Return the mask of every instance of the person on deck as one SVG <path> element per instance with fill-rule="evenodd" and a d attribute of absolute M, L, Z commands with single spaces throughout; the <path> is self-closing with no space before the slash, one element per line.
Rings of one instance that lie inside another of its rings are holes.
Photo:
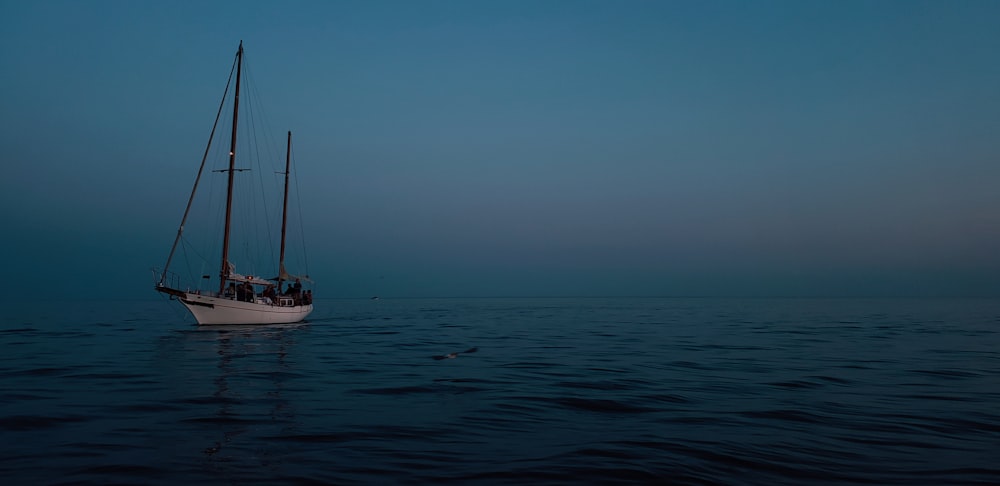
<path fill-rule="evenodd" d="M 243 285 L 244 289 L 245 302 L 255 302 L 255 291 L 250 281 L 246 281 Z"/>

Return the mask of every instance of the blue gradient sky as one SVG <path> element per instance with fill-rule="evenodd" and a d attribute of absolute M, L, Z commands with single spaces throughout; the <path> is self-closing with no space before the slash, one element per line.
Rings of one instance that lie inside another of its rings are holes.
<path fill-rule="evenodd" d="M 9 261 L 1 299 L 28 287 L 62 295 L 152 297 L 149 266 L 162 265 L 180 217 L 236 46 L 241 39 L 254 63 L 273 126 L 294 130 L 312 273 L 321 297 L 394 296 L 723 295 L 727 296 L 1000 295 L 1000 2 L 990 1 L 626 1 L 210 2 L 0 2 L 0 139 L 3 161 L 0 253 Z"/>

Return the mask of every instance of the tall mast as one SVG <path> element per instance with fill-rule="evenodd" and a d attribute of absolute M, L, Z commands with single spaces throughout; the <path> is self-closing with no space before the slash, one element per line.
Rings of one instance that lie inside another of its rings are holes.
<path fill-rule="evenodd" d="M 283 280 L 286 274 L 285 265 L 284 266 L 285 259 L 287 215 L 288 191 L 290 167 L 291 131 L 289 131 L 287 139 L 286 162 L 284 188 L 284 194 L 280 245 L 278 285 L 279 291 Z"/>
<path fill-rule="evenodd" d="M 185 224 L 193 204 L 194 199 L 212 144 L 218 123 L 220 119 L 232 80 L 232 69 L 221 101 L 220 102 L 205 151 L 186 207 L 173 244 L 169 253 L 158 283 L 157 288 L 164 287 L 168 274 L 168 270 L 174 254 L 183 233 Z M 233 67 L 235 69 L 236 63 L 235 61 Z"/>
<path fill-rule="evenodd" d="M 226 280 L 229 275 L 229 264 L 228 260 L 230 240 L 233 190 L 234 181 L 238 115 L 241 79 L 243 49 L 241 40 L 237 54 L 237 72 L 234 101 L 231 143 L 229 157 L 229 161 L 227 195 L 224 235 L 220 276 L 219 292 L 221 295 L 225 288 Z"/>

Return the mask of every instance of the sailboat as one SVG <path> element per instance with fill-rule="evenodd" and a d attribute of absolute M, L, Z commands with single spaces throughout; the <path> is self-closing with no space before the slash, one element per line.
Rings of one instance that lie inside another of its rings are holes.
<path fill-rule="evenodd" d="M 199 325 L 229 325 L 285 324 L 303 321 L 313 310 L 311 290 L 303 290 L 302 281 L 311 282 L 307 275 L 292 275 L 285 268 L 289 176 L 291 167 L 291 132 L 288 133 L 285 165 L 280 244 L 280 252 L 276 276 L 268 278 L 257 275 L 238 273 L 231 259 L 231 235 L 233 227 L 234 181 L 236 173 L 248 169 L 236 168 L 240 94 L 243 70 L 243 45 L 241 41 L 234 61 L 235 85 L 232 107 L 232 130 L 227 168 L 215 172 L 227 172 L 228 180 L 225 207 L 220 270 L 217 290 L 186 287 L 182 291 L 179 277 L 169 270 L 184 231 L 206 163 L 223 108 L 220 104 L 205 153 L 175 239 L 162 271 L 154 269 L 155 290 L 179 301 L 193 316 Z M 233 76 L 232 71 L 223 98 L 224 102 Z M 209 279 L 210 275 L 204 275 L 202 279 Z"/>

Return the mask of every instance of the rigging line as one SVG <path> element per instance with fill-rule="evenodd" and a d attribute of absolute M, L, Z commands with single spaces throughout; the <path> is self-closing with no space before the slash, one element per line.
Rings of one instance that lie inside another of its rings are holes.
<path fill-rule="evenodd" d="M 257 131 L 257 133 L 271 134 L 274 133 L 268 122 L 266 115 L 268 111 L 265 105 L 265 98 L 259 94 L 255 74 L 251 68 L 245 69 L 244 74 L 251 80 L 247 87 L 252 93 L 256 116 L 262 125 L 262 131 Z M 266 155 L 272 156 L 276 154 L 276 140 L 271 136 L 264 136 L 264 142 L 266 151 Z"/>
<path fill-rule="evenodd" d="M 234 59 L 229 78 L 227 81 L 226 86 L 209 138 L 198 173 L 195 180 L 182 220 L 179 226 L 178 231 L 164 267 L 164 272 L 160 279 L 159 286 L 163 286 L 167 271 L 179 241 L 183 232 L 183 229 L 193 202 L 194 197 L 210 150 L 215 131 L 217 127 L 233 76 L 238 61 Z M 239 54 L 236 55 L 238 60 Z"/>
<path fill-rule="evenodd" d="M 244 227 L 243 254 L 246 261 L 244 274 L 248 275 L 257 273 L 258 268 L 256 266 L 258 258 L 256 241 L 259 241 L 259 229 L 258 218 L 255 217 L 257 210 L 257 201 L 253 193 L 252 184 L 245 184 L 241 190 L 244 200 L 249 202 L 249 210 L 242 213 L 242 223 Z"/>
<path fill-rule="evenodd" d="M 297 175 L 297 170 L 294 173 L 297 212 L 299 213 L 299 217 L 300 243 L 302 247 L 302 252 L 304 268 L 306 275 L 309 275 L 309 271 L 304 232 L 304 220 L 302 216 L 302 207 L 300 195 L 301 193 L 299 187 Z M 294 146 L 292 151 L 292 155 L 291 159 L 294 164 L 295 160 Z"/>
<path fill-rule="evenodd" d="M 263 185 L 264 170 L 261 163 L 260 146 L 257 124 L 258 101 L 254 99 L 248 105 L 247 115 L 248 121 L 247 134 L 245 138 L 248 142 L 247 153 L 252 165 L 256 165 L 257 172 L 256 179 L 259 183 L 260 189 L 259 197 L 262 207 L 258 208 L 258 197 L 250 198 L 252 214 L 256 215 L 261 210 L 264 214 L 264 222 L 267 223 L 267 197 Z M 267 242 L 267 247 L 271 249 L 269 225 L 264 223 L 264 231 L 261 230 L 261 218 L 254 217 L 250 220 L 252 224 L 252 231 L 255 240 L 259 242 L 263 239 Z M 254 262 L 263 261 L 262 247 L 266 246 L 261 244 L 252 248 L 247 247 L 247 254 Z M 252 76 L 248 76 L 248 94 L 256 94 Z M 252 191 L 252 184 L 248 184 L 247 189 L 248 196 Z M 267 238 L 262 238 L 263 232 L 267 232 Z"/>
<path fill-rule="evenodd" d="M 257 162 L 261 172 L 260 180 L 261 186 L 261 191 L 264 201 L 264 218 L 267 235 L 267 247 L 270 252 L 270 257 L 268 261 L 274 262 L 278 260 L 275 255 L 274 240 L 273 236 L 275 233 L 271 226 L 272 222 L 270 210 L 271 206 L 268 202 L 268 195 L 273 193 L 264 189 L 264 170 L 262 164 L 265 159 L 271 161 L 272 173 L 277 156 L 277 150 L 275 150 L 276 145 L 272 137 L 264 135 L 264 156 L 260 156 L 260 144 L 257 145 L 258 153 L 258 157 Z M 264 107 L 264 98 L 258 95 L 257 86 L 256 81 L 251 87 L 255 95 L 254 117 L 251 121 L 256 130 L 258 119 L 264 134 L 268 134 L 272 133 L 266 115 L 266 111 Z"/>
<path fill-rule="evenodd" d="M 207 262 L 209 260 L 205 256 L 199 253 L 196 248 L 191 242 L 185 238 L 181 241 L 186 245 L 183 248 L 187 249 L 184 251 L 191 251 L 197 258 L 203 262 Z"/>
<path fill-rule="evenodd" d="M 220 185 L 224 185 L 225 179 L 210 185 L 209 198 L 209 203 L 206 207 L 212 210 L 205 213 L 205 221 L 202 222 L 206 227 L 206 231 L 202 232 L 201 244 L 200 248 L 218 248 L 221 244 L 221 240 L 223 237 L 223 227 L 225 216 L 225 191 L 220 195 Z M 229 155 L 223 156 L 223 149 L 220 145 L 217 149 L 213 159 L 217 163 Z M 223 204 L 215 203 L 221 196 Z"/>
<path fill-rule="evenodd" d="M 248 80 L 247 87 L 252 96 L 250 98 L 249 122 L 252 128 L 251 132 L 252 148 L 256 156 L 256 163 L 259 174 L 257 179 L 260 185 L 262 205 L 264 215 L 263 224 L 264 229 L 262 233 L 266 234 L 267 249 L 270 253 L 270 261 L 274 261 L 274 240 L 268 201 L 268 192 L 265 187 L 264 180 L 263 160 L 274 160 L 275 152 L 272 138 L 265 135 L 261 143 L 258 133 L 270 133 L 263 105 L 263 99 L 258 92 L 255 73 L 248 64 L 245 73 Z M 264 261 L 263 246 L 261 244 L 259 257 Z M 264 151 L 263 156 L 261 152 L 262 144 Z M 258 123 L 262 126 L 258 130 Z"/>
<path fill-rule="evenodd" d="M 196 248 L 185 238 L 180 242 L 182 243 L 181 248 L 185 262 L 185 266 L 188 274 L 187 278 L 191 287 L 199 288 L 200 279 L 200 275 L 203 275 L 203 272 L 195 273 L 192 270 L 192 265 L 190 260 L 189 253 L 193 253 L 196 258 L 201 261 L 201 266 L 204 267 L 206 260 L 203 255 L 199 254 Z"/>
<path fill-rule="evenodd" d="M 185 267 L 188 273 L 187 277 L 189 281 L 194 281 L 193 275 L 191 271 L 191 266 L 186 245 L 182 245 L 182 252 L 184 259 L 185 263 Z M 186 241 L 182 241 L 182 243 L 186 243 Z M 177 283 L 180 284 L 180 282 Z"/>

